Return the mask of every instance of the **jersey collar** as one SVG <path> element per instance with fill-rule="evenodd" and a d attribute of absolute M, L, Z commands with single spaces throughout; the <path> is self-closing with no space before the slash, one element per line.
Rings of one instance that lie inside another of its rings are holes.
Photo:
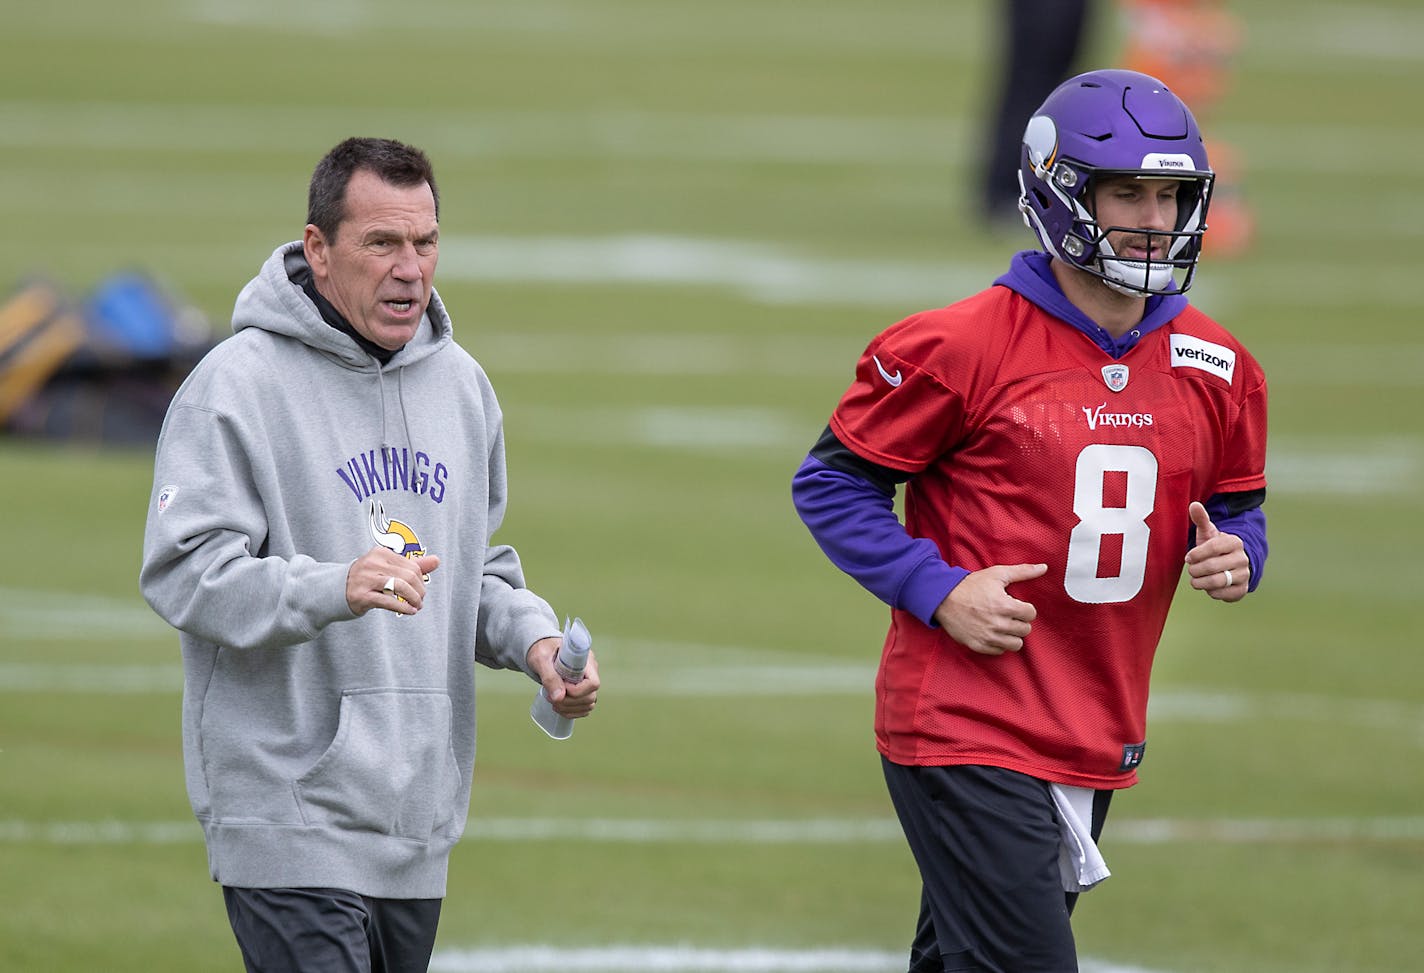
<path fill-rule="evenodd" d="M 1147 296 L 1143 319 L 1133 330 L 1116 339 L 1088 317 L 1064 295 L 1051 269 L 1051 257 L 1045 252 L 1029 250 L 1016 253 L 1008 270 L 993 283 L 1010 288 L 1044 311 L 1085 334 L 1104 351 L 1114 358 L 1120 358 L 1133 348 L 1142 337 L 1178 316 L 1187 305 L 1187 298 L 1179 293 Z"/>

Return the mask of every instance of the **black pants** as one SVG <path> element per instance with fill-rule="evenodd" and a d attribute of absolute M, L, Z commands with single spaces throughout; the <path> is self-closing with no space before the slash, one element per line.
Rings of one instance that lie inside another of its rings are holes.
<path fill-rule="evenodd" d="M 882 759 L 888 789 L 922 878 L 921 909 L 910 959 L 910 973 L 1074 973 L 1078 970 L 1070 917 L 1077 895 L 1063 892 L 1058 864 L 1060 837 L 1057 812 L 1047 783 L 1013 771 L 983 766 L 931 767 L 902 766 Z M 1094 801 L 1092 831 L 1095 840 L 1102 832 L 1112 791 L 1099 791 Z"/>
<path fill-rule="evenodd" d="M 339 889 L 317 888 L 255 889 L 223 887 L 229 918 L 249 973 L 426 973 L 432 955 L 442 899 L 378 899 Z"/>

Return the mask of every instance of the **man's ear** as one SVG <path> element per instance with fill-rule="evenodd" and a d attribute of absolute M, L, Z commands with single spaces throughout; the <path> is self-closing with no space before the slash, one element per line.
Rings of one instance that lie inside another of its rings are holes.
<path fill-rule="evenodd" d="M 304 254 L 315 278 L 322 281 L 327 275 L 327 242 L 321 230 L 313 224 L 308 224 L 304 229 L 303 244 Z"/>

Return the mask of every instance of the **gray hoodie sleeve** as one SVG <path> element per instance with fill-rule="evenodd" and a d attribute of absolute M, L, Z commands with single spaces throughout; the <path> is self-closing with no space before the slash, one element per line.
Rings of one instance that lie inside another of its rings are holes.
<path fill-rule="evenodd" d="M 276 648 L 309 641 L 329 623 L 354 617 L 345 597 L 346 563 L 324 563 L 300 554 L 288 557 L 261 555 L 268 530 L 267 515 L 231 418 L 204 407 L 177 403 L 168 416 L 157 450 L 154 487 L 147 516 L 140 586 L 150 606 L 176 629 L 219 645 L 240 649 Z"/>
<path fill-rule="evenodd" d="M 491 544 L 487 548 L 484 562 L 476 650 L 477 659 L 486 666 L 521 670 L 534 677 L 527 664 L 527 651 L 532 644 L 542 638 L 561 635 L 556 614 L 545 600 L 527 588 L 519 556 L 512 546 Z M 488 460 L 489 478 L 489 533 L 492 538 L 502 522 L 507 504 L 507 482 L 502 428 L 497 404 L 486 413 L 495 417 Z"/>

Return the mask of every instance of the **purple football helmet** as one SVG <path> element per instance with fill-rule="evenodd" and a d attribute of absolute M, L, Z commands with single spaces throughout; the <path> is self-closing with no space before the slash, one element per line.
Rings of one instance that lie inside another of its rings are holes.
<path fill-rule="evenodd" d="M 1214 178 L 1197 124 L 1187 106 L 1161 81 L 1137 72 L 1112 68 L 1081 74 L 1063 83 L 1049 95 L 1025 128 L 1019 176 L 1021 191 L 1019 209 L 1046 252 L 1100 278 L 1119 292 L 1137 295 L 1186 291 L 1193 279 L 1206 226 L 1205 217 Z M 1126 230 L 1145 234 L 1144 228 L 1098 226 L 1093 210 L 1093 186 L 1098 177 L 1127 174 L 1143 179 L 1179 180 L 1177 220 L 1172 232 L 1150 231 L 1153 244 L 1165 241 L 1165 259 L 1129 260 L 1115 255 L 1107 240 L 1109 230 Z"/>

